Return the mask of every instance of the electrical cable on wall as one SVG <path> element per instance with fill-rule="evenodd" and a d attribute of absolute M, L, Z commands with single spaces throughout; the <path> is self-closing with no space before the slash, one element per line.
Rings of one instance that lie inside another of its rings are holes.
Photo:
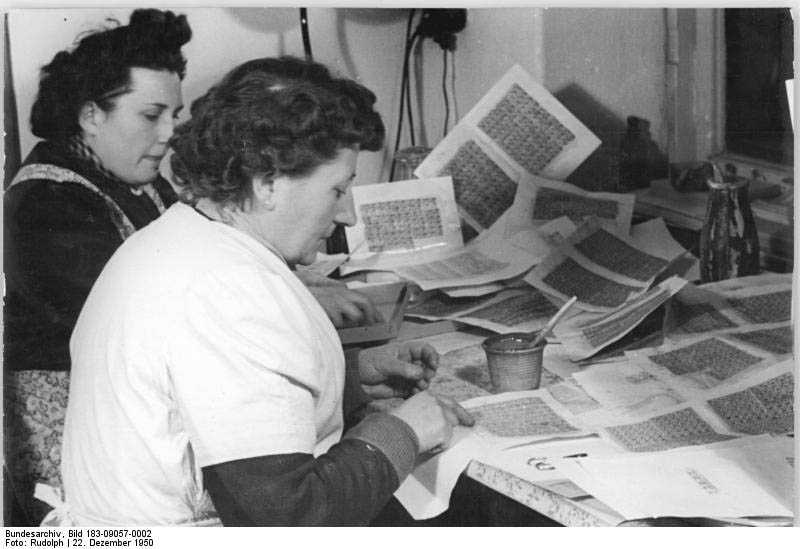
<path fill-rule="evenodd" d="M 403 66 L 402 71 L 400 91 L 400 102 L 396 135 L 393 153 L 389 179 L 393 180 L 395 169 L 395 158 L 399 149 L 402 132 L 404 117 L 406 110 L 406 100 L 408 100 L 408 109 L 410 133 L 410 139 L 413 146 L 415 140 L 414 138 L 413 119 L 411 114 L 410 97 L 409 73 L 410 55 L 412 47 L 417 35 L 416 31 L 412 34 L 412 28 L 415 15 L 417 10 L 411 9 L 409 15 L 406 28 Z"/>
<path fill-rule="evenodd" d="M 445 104 L 445 113 L 444 134 L 448 131 L 450 116 L 450 103 L 446 90 L 448 57 L 447 52 L 453 52 L 456 47 L 456 34 L 464 29 L 466 25 L 467 9 L 421 9 L 421 17 L 413 33 L 411 31 L 417 10 L 412 9 L 409 14 L 406 31 L 406 37 L 401 84 L 400 104 L 397 130 L 390 172 L 390 180 L 394 179 L 396 159 L 400 146 L 404 116 L 406 111 L 409 119 L 409 139 L 412 147 L 416 145 L 411 99 L 410 70 L 410 56 L 418 39 L 431 38 L 444 49 L 444 72 L 442 80 L 442 86 Z M 453 99 L 453 105 L 455 105 L 454 75 L 455 71 L 454 66 L 452 71 Z"/>
<path fill-rule="evenodd" d="M 308 25 L 307 8 L 300 8 L 300 14 L 301 30 L 305 56 L 307 60 L 313 60 L 313 57 L 311 48 L 310 35 Z"/>
<path fill-rule="evenodd" d="M 445 114 L 443 132 L 442 136 L 443 138 L 447 135 L 449 122 L 449 111 L 450 111 L 448 95 L 447 85 L 448 53 L 448 49 L 443 49 L 443 60 L 442 83 L 442 88 L 445 110 Z"/>
<path fill-rule="evenodd" d="M 450 79 L 450 83 L 452 102 L 452 106 L 453 120 L 458 121 L 459 119 L 456 90 L 456 62 L 455 53 L 453 52 L 450 57 L 451 61 Z"/>
<path fill-rule="evenodd" d="M 414 47 L 418 35 L 415 33 L 410 39 L 407 49 L 407 55 L 409 59 L 408 65 L 406 71 L 407 73 L 405 78 L 406 94 L 407 102 L 406 100 L 407 113 L 409 121 L 409 135 L 411 146 L 415 146 L 416 145 L 411 96 L 411 56 L 413 55 Z"/>

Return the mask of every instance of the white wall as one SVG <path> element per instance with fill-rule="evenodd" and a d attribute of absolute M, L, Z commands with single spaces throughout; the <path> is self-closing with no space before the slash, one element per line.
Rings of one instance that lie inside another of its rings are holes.
<path fill-rule="evenodd" d="M 629 113 L 650 119 L 653 138 L 663 146 L 666 142 L 663 119 L 664 91 L 664 38 L 663 9 L 475 8 L 468 11 L 466 30 L 458 35 L 455 55 L 457 115 L 463 116 L 507 69 L 517 62 L 538 79 L 588 125 L 602 130 L 617 129 Z M 407 9 L 378 9 L 312 8 L 308 10 L 313 56 L 343 75 L 360 81 L 374 91 L 387 128 L 387 146 L 384 152 L 360 155 L 357 184 L 388 179 L 389 152 L 394 145 Z M 184 101 L 187 105 L 232 66 L 251 58 L 281 54 L 303 55 L 298 9 L 291 8 L 179 8 L 174 11 L 187 14 L 194 34 L 185 51 L 189 65 L 184 85 Z M 13 72 L 18 107 L 23 158 L 34 142 L 27 123 L 40 67 L 71 42 L 78 32 L 91 28 L 110 15 L 127 22 L 130 9 L 59 9 L 11 11 L 9 26 Z M 418 92 L 415 108 L 419 142 L 433 147 L 441 137 L 444 111 L 441 87 L 442 49 L 428 39 L 417 49 L 415 88 Z M 405 136 L 400 147 L 410 144 Z"/>
<path fill-rule="evenodd" d="M 664 118 L 665 70 L 665 17 L 663 9 L 596 9 L 562 8 L 546 10 L 544 23 L 546 63 L 544 85 L 555 94 L 572 86 L 583 90 L 611 115 L 623 122 L 628 115 L 634 115 L 651 121 L 651 132 L 655 141 L 663 146 L 667 140 Z"/>
<path fill-rule="evenodd" d="M 187 14 L 194 36 L 184 49 L 188 64 L 183 90 L 186 107 L 214 82 L 235 65 L 252 58 L 283 54 L 304 55 L 298 10 L 293 8 L 178 8 L 175 12 Z M 391 134 L 393 105 L 399 100 L 398 92 L 405 27 L 405 10 L 358 10 L 313 8 L 308 10 L 312 49 L 315 59 L 329 65 L 342 75 L 356 79 L 373 90 L 379 99 L 378 107 Z M 78 33 L 95 28 L 108 17 L 114 17 L 127 24 L 131 9 L 69 9 L 19 10 L 10 12 L 9 33 L 23 159 L 37 139 L 30 134 L 28 119 L 38 84 L 38 70 L 60 50 L 71 44 Z M 359 157 L 358 182 L 374 182 L 384 178 L 385 153 L 364 153 Z"/>

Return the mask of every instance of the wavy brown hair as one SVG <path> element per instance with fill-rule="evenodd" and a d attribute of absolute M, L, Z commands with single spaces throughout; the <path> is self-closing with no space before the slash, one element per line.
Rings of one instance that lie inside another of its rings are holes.
<path fill-rule="evenodd" d="M 257 176 L 272 177 L 277 175 L 304 176 L 323 163 L 334 158 L 339 149 L 357 147 L 375 152 L 381 148 L 385 132 L 380 116 L 374 109 L 375 95 L 368 89 L 352 80 L 334 77 L 324 65 L 288 56 L 251 60 L 230 71 L 225 77 L 191 105 L 191 119 L 177 127 L 170 143 L 174 151 L 171 162 L 177 185 L 183 186 L 182 199 L 188 202 L 207 197 L 218 203 L 233 203 L 242 206 L 250 198 L 252 179 Z"/>

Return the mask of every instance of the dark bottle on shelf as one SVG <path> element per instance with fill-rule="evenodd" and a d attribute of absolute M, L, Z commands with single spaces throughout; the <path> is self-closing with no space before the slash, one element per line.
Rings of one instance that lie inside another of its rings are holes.
<path fill-rule="evenodd" d="M 650 183 L 649 172 L 649 150 L 650 144 L 649 123 L 645 120 L 635 116 L 627 116 L 627 130 L 620 142 L 619 151 L 619 182 L 620 192 L 627 192 L 648 187 Z"/>
<path fill-rule="evenodd" d="M 700 236 L 700 271 L 702 283 L 738 277 L 758 274 L 760 263 L 758 235 L 748 196 L 749 181 L 744 177 L 726 176 L 718 180 L 708 180 L 709 193 L 704 223 Z"/>

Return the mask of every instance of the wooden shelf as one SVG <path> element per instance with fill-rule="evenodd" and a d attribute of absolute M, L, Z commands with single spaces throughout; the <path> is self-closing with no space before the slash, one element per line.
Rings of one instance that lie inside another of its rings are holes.
<path fill-rule="evenodd" d="M 790 197 L 785 196 L 791 192 L 788 188 L 784 194 L 770 201 L 756 200 L 751 203 L 759 238 L 763 267 L 774 272 L 787 272 L 792 270 L 794 241 L 793 226 L 793 210 Z M 654 180 L 649 188 L 636 191 L 635 214 L 649 218 L 662 217 L 668 225 L 699 232 L 703 225 L 707 201 L 707 192 L 678 192 L 673 188 L 668 180 Z"/>

